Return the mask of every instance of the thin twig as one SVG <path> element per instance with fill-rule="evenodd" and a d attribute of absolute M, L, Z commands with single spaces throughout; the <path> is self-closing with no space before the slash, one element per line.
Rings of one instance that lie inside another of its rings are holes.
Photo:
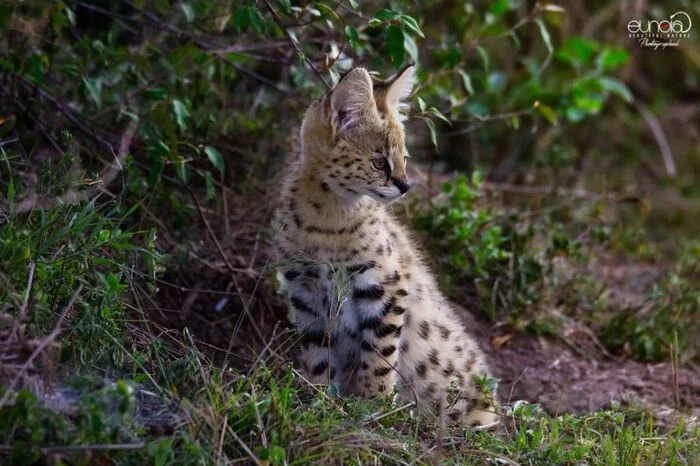
<path fill-rule="evenodd" d="M 28 111 L 28 107 L 22 104 L 16 97 L 12 95 L 8 92 L 0 87 L 0 89 L 6 97 L 10 98 L 13 102 L 15 106 L 21 110 L 24 114 L 36 124 L 49 142 L 59 154 L 64 155 L 64 151 L 55 139 L 51 134 L 49 130 L 43 122 L 39 119 L 34 116 L 33 113 Z"/>
<path fill-rule="evenodd" d="M 242 290 L 239 285 L 236 278 L 236 272 L 224 250 L 206 218 L 199 202 L 196 196 L 192 190 L 188 189 L 190 196 L 192 199 L 198 212 L 200 218 L 204 224 L 207 231 L 210 237 L 214 243 L 221 257 L 229 271 L 233 283 L 239 295 L 241 303 L 244 309 L 244 313 L 249 319 L 257 335 L 261 341 L 265 341 L 262 333 L 255 322 L 250 315 L 248 311 L 250 299 L 247 304 L 243 298 Z M 251 299 L 254 294 L 254 290 L 251 294 Z"/>
<path fill-rule="evenodd" d="M 223 419 L 223 425 L 221 431 L 221 435 L 219 439 L 219 444 L 217 452 L 217 465 L 221 464 L 222 456 L 222 451 L 228 425 L 227 426 L 228 420 L 228 416 L 224 414 Z"/>
<path fill-rule="evenodd" d="M 300 57 L 308 64 L 323 83 L 327 87 L 325 88 L 331 89 L 331 86 L 329 85 L 313 62 L 303 53 L 296 42 L 291 36 L 282 22 L 279 16 L 270 3 L 269 0 L 265 0 L 265 3 L 273 16 L 273 18 L 278 27 L 281 29 L 285 37 L 290 44 L 295 50 Z"/>
<path fill-rule="evenodd" d="M 479 456 L 488 458 L 498 460 L 498 462 L 512 466 L 519 466 L 521 464 L 503 455 L 493 452 L 485 450 L 480 450 L 468 448 L 463 449 L 459 449 L 455 450 L 450 453 L 455 455 L 460 454 L 464 454 L 472 456 Z"/>
<path fill-rule="evenodd" d="M 435 448 L 432 461 L 435 466 L 440 464 L 444 449 L 444 441 L 446 433 L 446 419 L 447 415 L 446 410 L 446 393 L 443 393 L 440 398 L 439 405 L 439 410 L 438 429 Z"/>
<path fill-rule="evenodd" d="M 236 63 L 229 59 L 224 59 L 228 63 L 241 73 L 259 81 L 264 84 L 288 97 L 292 97 L 292 94 L 290 92 L 283 88 L 273 81 L 258 73 L 237 63 Z"/>
<path fill-rule="evenodd" d="M 674 331 L 674 341 L 671 348 L 671 353 L 672 359 L 671 363 L 672 375 L 673 390 L 674 400 L 674 406 L 675 410 L 680 410 L 681 406 L 680 401 L 679 372 L 679 355 L 678 336 L 677 331 Z"/>
<path fill-rule="evenodd" d="M 658 120 L 650 109 L 644 104 L 640 102 L 636 102 L 636 107 L 643 117 L 650 129 L 660 149 L 667 175 L 671 178 L 675 178 L 677 174 L 676 166 L 675 163 L 670 145 Z"/>
<path fill-rule="evenodd" d="M 92 130 L 82 121 L 80 116 L 76 115 L 73 111 L 64 105 L 56 98 L 37 86 L 37 90 L 40 97 L 46 100 L 54 106 L 56 110 L 60 111 L 64 115 L 77 127 L 83 132 L 102 144 L 112 149 L 112 144 L 104 138 Z M 15 75 L 21 82 L 23 86 L 29 90 L 33 89 L 33 82 L 19 75 Z"/>
<path fill-rule="evenodd" d="M 227 430 L 240 446 L 248 454 L 250 458 L 256 465 L 261 466 L 263 464 L 260 460 L 237 434 L 234 430 L 229 427 Z"/>
<path fill-rule="evenodd" d="M 50 453 L 66 451 L 107 451 L 130 450 L 135 450 L 144 448 L 145 444 L 141 441 L 140 443 L 122 444 L 99 444 L 77 445 L 53 446 L 39 447 L 41 452 L 45 454 Z M 0 445 L 0 451 L 10 451 L 16 448 L 12 445 Z"/>
<path fill-rule="evenodd" d="M 24 299 L 18 317 L 18 321 L 23 321 L 26 316 L 27 311 L 31 293 L 34 277 L 35 267 L 35 263 L 31 260 L 29 267 L 29 272 L 28 277 Z"/>
<path fill-rule="evenodd" d="M 516 379 L 512 382 L 507 404 L 510 404 L 516 384 L 517 384 L 524 375 L 529 368 L 529 366 L 526 366 L 521 372 Z"/>
<path fill-rule="evenodd" d="M 280 322 L 276 322 L 269 342 L 265 346 L 249 368 L 247 372 L 247 376 L 250 376 L 257 367 L 261 360 L 262 361 L 266 354 L 275 342 L 277 338 L 276 332 L 279 326 Z"/>
<path fill-rule="evenodd" d="M 484 190 L 488 191 L 507 192 L 517 194 L 543 196 L 563 197 L 568 196 L 581 199 L 620 201 L 618 202 L 635 201 L 639 199 L 633 195 L 602 194 L 594 193 L 579 189 L 571 189 L 542 186 L 516 185 L 504 183 L 483 182 L 481 186 Z"/>
<path fill-rule="evenodd" d="M 260 413 L 258 408 L 257 397 L 254 384 L 251 384 L 251 393 L 253 400 L 253 406 L 255 411 L 257 423 L 258 423 L 258 428 L 261 436 L 261 440 L 263 448 L 268 449 L 268 442 L 265 430 Z"/>
<path fill-rule="evenodd" d="M 405 410 L 416 406 L 414 401 L 405 404 L 399 407 L 387 412 L 375 416 L 371 416 L 362 423 L 362 425 L 366 425 L 373 422 L 376 422 L 384 418 L 397 413 L 401 412 Z"/>
<path fill-rule="evenodd" d="M 12 138 L 0 141 L 0 148 L 14 143 L 19 141 L 19 138 L 15 137 L 13 138 Z"/>
<path fill-rule="evenodd" d="M 540 105 L 536 101 L 532 106 L 518 110 L 490 115 L 483 117 L 464 119 L 454 119 L 450 121 L 454 123 L 466 122 L 475 124 L 463 128 L 452 131 L 446 133 L 446 135 L 451 136 L 470 133 L 489 122 L 507 119 L 533 113 L 535 109 Z M 453 109 L 451 108 L 442 113 L 448 113 Z M 419 115 L 416 116 L 420 118 L 426 118 Z"/>
<path fill-rule="evenodd" d="M 30 194 L 22 201 L 16 204 L 15 208 L 15 212 L 20 213 L 27 212 L 36 208 L 40 208 L 47 209 L 56 205 L 81 203 L 92 198 L 100 192 L 104 192 L 106 187 L 112 183 L 123 170 L 123 161 L 129 151 L 138 126 L 138 120 L 131 119 L 125 130 L 122 134 L 118 150 L 114 155 L 114 162 L 103 169 L 101 176 L 99 181 L 92 184 L 89 188 L 82 191 L 76 191 L 72 189 L 58 196 L 52 198 L 42 199 L 35 193 Z M 98 139 L 104 143 L 113 151 L 111 144 L 103 139 Z M 88 129 L 86 131 L 94 137 L 98 137 Z M 39 91 L 40 95 L 47 95 L 40 89 Z M 131 98 L 129 96 L 126 101 L 131 102 Z M 73 115 L 69 112 L 63 112 L 67 115 Z M 81 122 L 79 128 L 85 128 Z M 60 106 L 55 99 L 53 100 Z"/>

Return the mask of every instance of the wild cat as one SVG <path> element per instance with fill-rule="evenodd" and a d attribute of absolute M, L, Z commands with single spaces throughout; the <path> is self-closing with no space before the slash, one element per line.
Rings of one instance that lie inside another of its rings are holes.
<path fill-rule="evenodd" d="M 406 172 L 407 153 L 403 120 L 406 100 L 416 83 L 415 69 L 411 65 L 385 81 L 374 83 L 365 68 L 354 68 L 343 77 L 334 88 L 308 108 L 301 129 L 301 153 L 297 164 L 287 173 L 276 218 L 276 249 L 280 260 L 279 279 L 290 304 L 290 318 L 301 335 L 300 362 L 305 375 L 314 383 L 334 383 L 343 394 L 354 394 L 369 398 L 396 393 L 423 408 L 443 404 L 452 420 L 471 425 L 491 423 L 498 419 L 492 394 L 485 393 L 477 379 L 489 376 L 484 355 L 442 293 L 406 230 L 388 211 L 387 205 L 401 198 L 410 188 Z"/>

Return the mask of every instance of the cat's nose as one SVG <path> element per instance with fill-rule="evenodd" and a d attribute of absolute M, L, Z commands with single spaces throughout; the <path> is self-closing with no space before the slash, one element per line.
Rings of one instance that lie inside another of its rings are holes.
<path fill-rule="evenodd" d="M 392 177 L 392 181 L 394 185 L 398 188 L 401 193 L 401 194 L 405 194 L 410 188 L 410 185 L 408 184 L 408 180 L 406 176 L 404 176 L 399 178 L 395 177 Z"/>

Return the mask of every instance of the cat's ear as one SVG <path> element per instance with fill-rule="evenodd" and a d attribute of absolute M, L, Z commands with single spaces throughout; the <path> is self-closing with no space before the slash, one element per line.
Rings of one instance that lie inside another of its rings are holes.
<path fill-rule="evenodd" d="M 417 82 L 415 65 L 409 64 L 402 69 L 395 75 L 384 81 L 380 86 L 383 102 L 385 108 L 393 108 L 401 117 L 408 108 L 406 101 L 410 96 Z"/>
<path fill-rule="evenodd" d="M 374 107 L 373 86 L 370 76 L 366 69 L 362 68 L 354 68 L 346 73 L 332 91 L 330 98 L 330 113 L 331 123 L 337 134 L 344 132 L 360 123 L 366 116 L 367 112 L 371 112 Z"/>

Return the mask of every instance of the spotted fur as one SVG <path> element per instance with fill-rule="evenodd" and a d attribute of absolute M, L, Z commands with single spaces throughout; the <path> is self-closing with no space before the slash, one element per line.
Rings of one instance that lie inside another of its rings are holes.
<path fill-rule="evenodd" d="M 290 305 L 290 318 L 301 335 L 300 360 L 309 380 L 316 383 L 334 383 L 342 393 L 373 397 L 391 394 L 394 389 L 404 398 L 417 401 L 420 408 L 446 404 L 451 418 L 469 424 L 482 424 L 497 420 L 493 400 L 478 389 L 475 377 L 488 375 L 483 354 L 439 289 L 404 227 L 390 215 L 386 205 L 402 197 L 409 187 L 406 171 L 406 152 L 402 112 L 415 81 L 414 69 L 410 67 L 386 81 L 374 85 L 366 69 L 356 68 L 346 74 L 336 87 L 309 108 L 303 121 L 301 158 L 288 175 L 276 217 L 276 244 L 280 261 L 279 278 Z"/>

